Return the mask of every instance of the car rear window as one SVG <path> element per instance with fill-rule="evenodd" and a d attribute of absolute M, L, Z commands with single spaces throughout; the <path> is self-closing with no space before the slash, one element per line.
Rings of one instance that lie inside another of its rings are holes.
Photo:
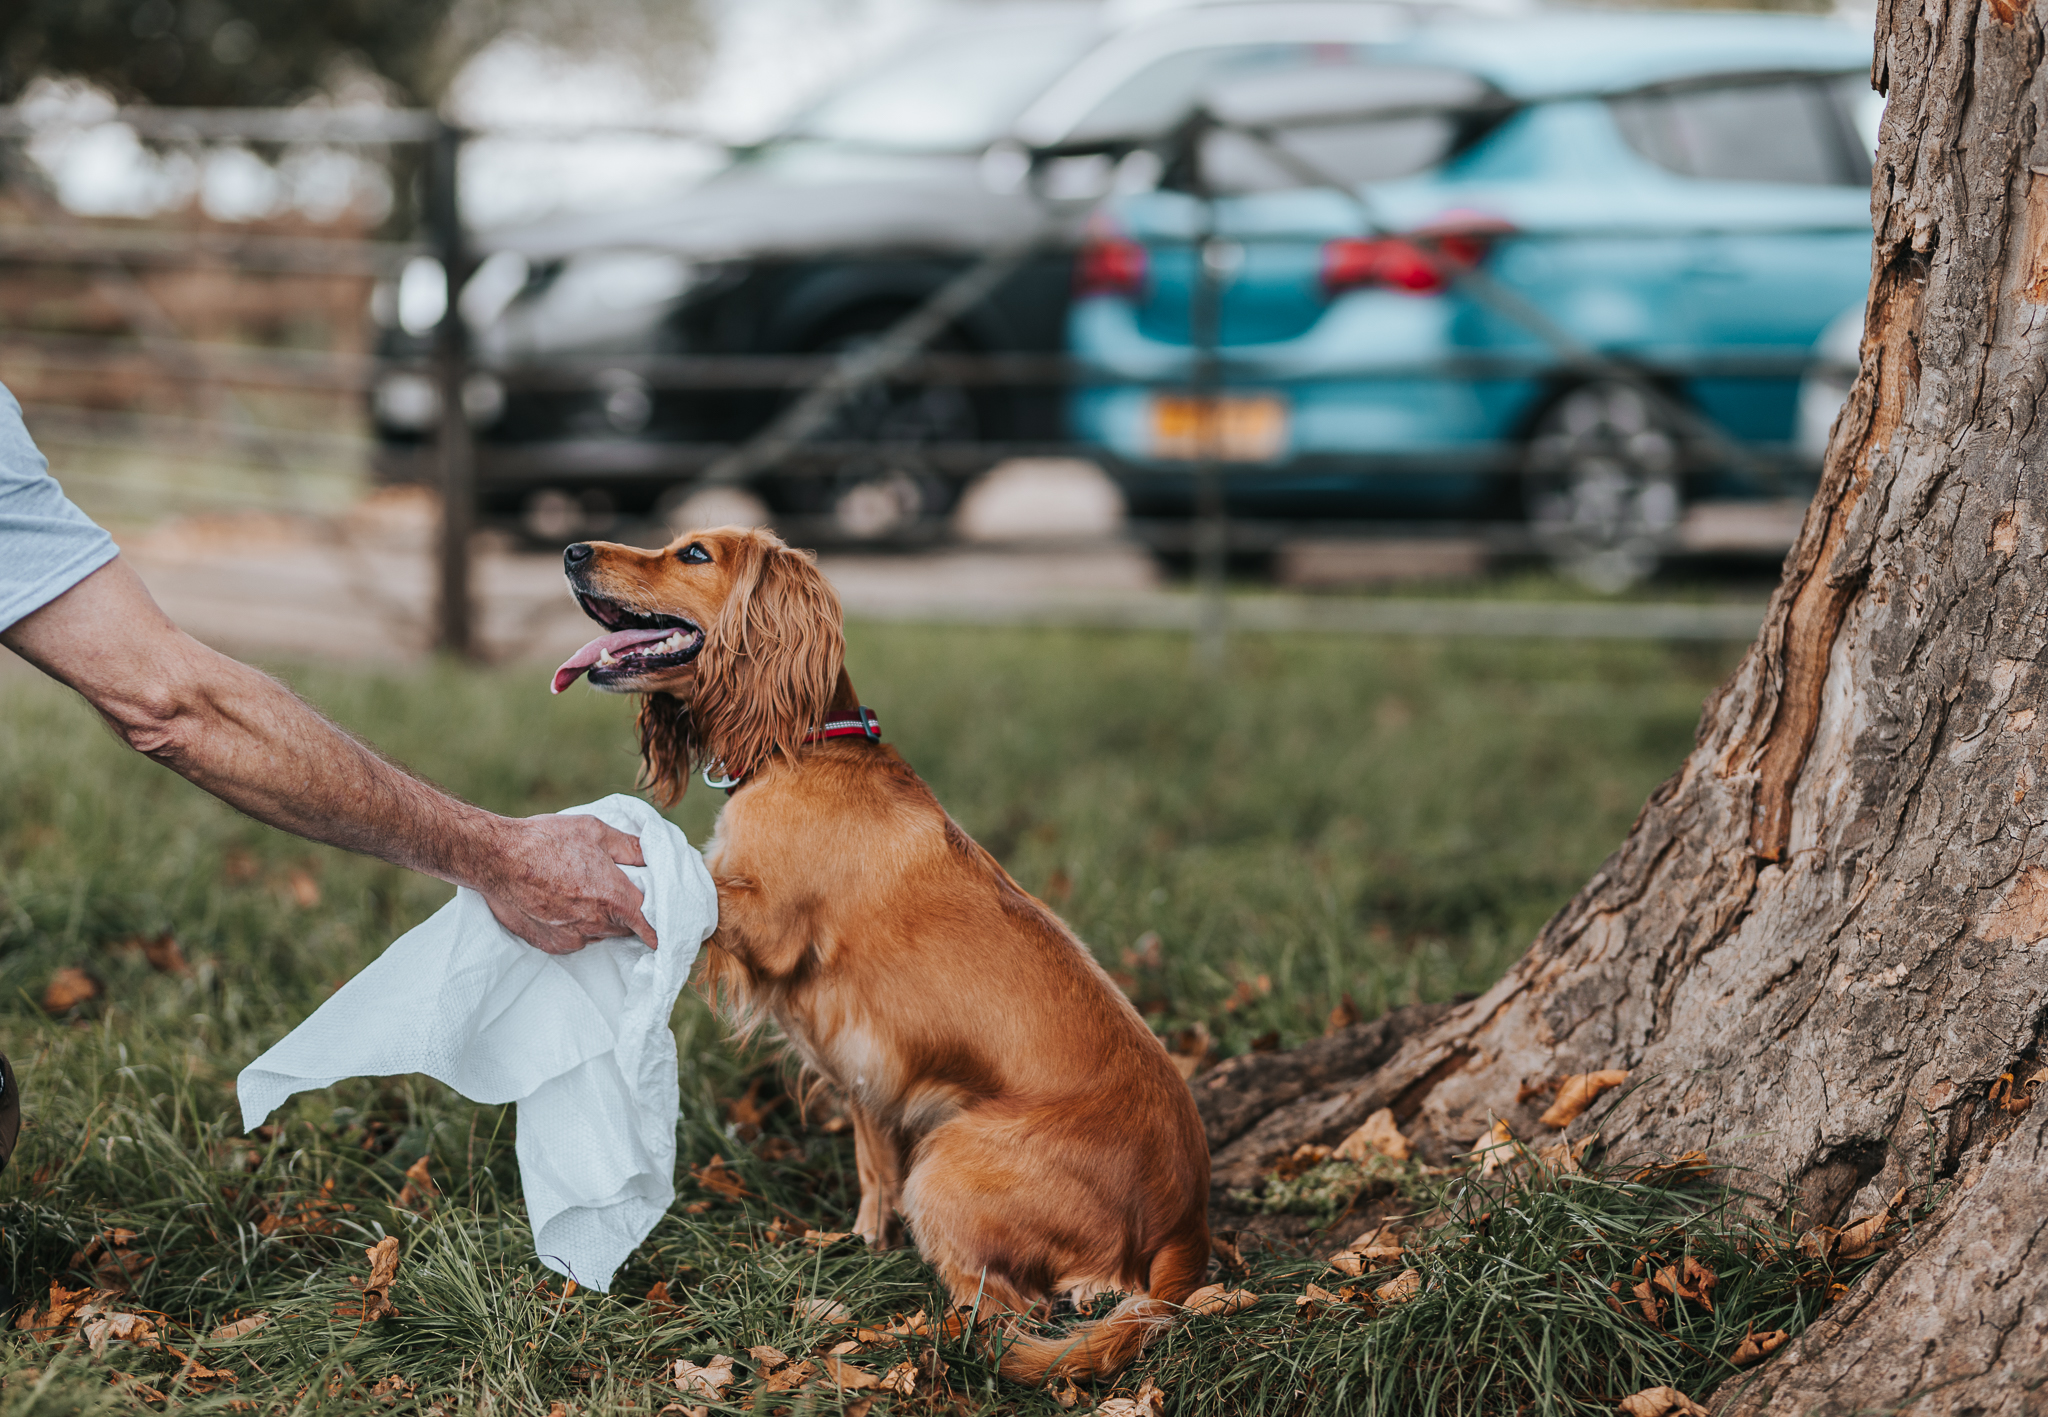
<path fill-rule="evenodd" d="M 1494 96 L 1484 81 L 1458 70 L 1370 63 L 1365 45 L 1277 43 L 1207 48 L 1169 55 L 1137 73 L 1072 130 L 1069 141 L 1137 140 L 1167 134 L 1201 105 L 1227 126 L 1206 136 L 1200 155 L 1204 180 L 1216 190 L 1240 193 L 1298 188 L 1329 180 L 1352 185 L 1404 176 L 1434 166 L 1471 135 L 1474 111 Z"/>
<path fill-rule="evenodd" d="M 1297 71 L 1321 63 L 1355 63 L 1361 47 L 1341 43 L 1275 42 L 1207 45 L 1164 55 L 1130 75 L 1069 131 L 1066 141 L 1085 142 L 1113 138 L 1140 138 L 1161 136 L 1183 119 L 1203 92 L 1217 83 L 1277 70 Z"/>
<path fill-rule="evenodd" d="M 1609 99 L 1609 107 L 1623 136 L 1636 152 L 1665 169 L 1684 176 L 1708 180 L 1813 185 L 1864 185 L 1870 178 L 1870 157 L 1857 130 L 1849 87 L 1838 76 L 1797 76 L 1747 79 L 1646 91 Z"/>
<path fill-rule="evenodd" d="M 1331 180 L 1351 186 L 1405 176 L 1437 165 L 1499 115 L 1498 94 L 1477 76 L 1457 69 L 1361 63 L 1344 65 L 1326 62 L 1299 70 L 1272 69 L 1213 83 L 1202 96 L 1213 117 L 1230 126 L 1210 136 L 1203 150 L 1204 177 L 1217 190 L 1243 192 L 1295 188 Z"/>

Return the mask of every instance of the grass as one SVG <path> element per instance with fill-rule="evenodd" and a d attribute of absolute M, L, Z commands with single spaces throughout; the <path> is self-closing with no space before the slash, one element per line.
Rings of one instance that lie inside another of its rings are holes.
<path fill-rule="evenodd" d="M 0 1189 L 0 1279 L 39 1305 L 50 1286 L 127 1285 L 120 1307 L 154 1316 L 173 1347 L 235 1378 L 183 1385 L 167 1353 L 11 1334 L 0 1345 L 0 1417 L 129 1407 L 159 1392 L 194 1410 L 331 1411 L 655 1411 L 682 1394 L 649 1388 L 673 1363 L 765 1345 L 811 1354 L 842 1333 L 791 1316 L 800 1300 L 829 1296 L 871 1325 L 943 1303 L 916 1254 L 786 1240 L 792 1232 L 844 1230 L 856 1196 L 850 1141 L 782 1098 L 771 1056 L 736 1053 L 693 997 L 675 1018 L 685 1077 L 678 1204 L 605 1296 L 571 1295 L 533 1260 L 513 1164 L 510 1109 L 476 1106 L 421 1078 L 357 1079 L 294 1100 L 261 1135 L 240 1137 L 231 1090 L 234 1073 L 447 894 L 444 886 L 261 829 L 116 745 L 78 702 L 18 672 L 0 682 L 0 1038 L 23 1079 L 28 1125 Z M 1238 641 L 1225 680 L 1196 680 L 1178 636 L 855 627 L 849 667 L 890 734 L 965 826 L 1090 939 L 1163 1032 L 1204 1024 L 1225 1052 L 1313 1037 L 1346 994 L 1362 1014 L 1487 984 L 1620 839 L 1637 806 L 1688 748 L 1700 698 L 1726 670 L 1731 653 L 1658 646 L 1276 638 Z M 1481 1186 L 1463 1173 L 1419 1180 L 1449 1220 L 1419 1263 L 1428 1285 L 1410 1304 L 1341 1303 L 1304 1322 L 1291 1296 L 1340 1278 L 1314 1258 L 1278 1249 L 1246 1254 L 1257 1309 L 1177 1327 L 1144 1361 L 1180 1413 L 1592 1411 L 1651 1379 L 1696 1387 L 1724 1371 L 1731 1333 L 1804 1323 L 1835 1281 L 1715 1197 L 1593 1176 Z M 329 713 L 419 770 L 493 809 L 524 813 L 591 799 L 631 781 L 629 704 L 581 692 L 550 702 L 540 670 L 371 672 L 287 671 Z M 1677 1307 L 1664 1328 L 1616 1314 L 1601 1296 L 1640 1259 L 1696 1254 L 1723 1275 L 1712 1314 Z M 940 1341 L 950 1405 L 961 1412 L 1058 1412 L 1053 1397 L 1004 1383 L 960 1340 Z M 361 1322 L 365 1248 L 389 1233 L 402 1241 L 396 1318 Z M 55 1017 L 41 1007 L 45 985 L 66 966 L 95 975 L 102 996 Z M 854 1401 L 810 1387 L 759 1408 L 828 1413 Z M 699 787 L 675 816 L 700 841 L 720 799 Z M 171 934 L 189 970 L 159 973 L 136 942 Z M 204 1343 L 215 1325 L 261 1312 L 271 1320 L 244 1338 Z M 423 1201 L 405 1173 L 423 1158 L 440 1195 Z M 639 1300 L 659 1280 L 679 1308 Z"/>

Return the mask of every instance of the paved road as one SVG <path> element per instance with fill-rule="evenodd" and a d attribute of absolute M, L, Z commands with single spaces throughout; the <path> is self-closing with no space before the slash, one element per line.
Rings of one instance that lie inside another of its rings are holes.
<path fill-rule="evenodd" d="M 319 519 L 248 513 L 185 518 L 124 541 L 124 552 L 174 619 L 208 642 L 236 653 L 392 661 L 418 658 L 431 646 L 432 508 L 404 494 L 386 494 L 341 518 Z M 1187 630 L 1204 623 L 1209 611 L 1194 595 L 1162 585 L 1152 559 L 1128 543 L 1104 537 L 1006 549 L 970 548 L 906 556 L 828 555 L 820 560 L 852 616 L 869 619 L 980 624 L 1058 624 Z M 1393 634 L 1748 639 L 1761 619 L 1762 603 L 1646 604 L 1448 600 L 1268 593 L 1231 596 L 1227 617 L 1233 630 Z M 492 544 L 479 554 L 474 581 L 483 643 L 493 659 L 563 658 L 590 635 L 590 625 L 564 590 L 558 558 Z"/>

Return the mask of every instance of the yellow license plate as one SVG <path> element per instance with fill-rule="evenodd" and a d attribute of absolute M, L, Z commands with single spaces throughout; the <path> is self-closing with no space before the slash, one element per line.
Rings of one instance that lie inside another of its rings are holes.
<path fill-rule="evenodd" d="M 1289 433 L 1289 410 L 1284 398 L 1271 394 L 1200 397 L 1183 394 L 1156 394 L 1150 402 L 1151 456 L 1164 460 L 1244 462 L 1268 462 L 1278 460 L 1286 451 Z"/>

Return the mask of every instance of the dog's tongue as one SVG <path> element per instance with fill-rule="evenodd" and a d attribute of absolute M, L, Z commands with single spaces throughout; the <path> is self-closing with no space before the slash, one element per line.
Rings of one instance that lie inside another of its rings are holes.
<path fill-rule="evenodd" d="M 598 663 L 600 656 L 606 652 L 616 653 L 633 645 L 664 639 L 675 633 L 674 627 L 649 629 L 643 628 L 618 631 L 594 639 L 580 649 L 559 667 L 553 676 L 551 693 L 559 694 L 572 684 L 587 670 Z"/>

